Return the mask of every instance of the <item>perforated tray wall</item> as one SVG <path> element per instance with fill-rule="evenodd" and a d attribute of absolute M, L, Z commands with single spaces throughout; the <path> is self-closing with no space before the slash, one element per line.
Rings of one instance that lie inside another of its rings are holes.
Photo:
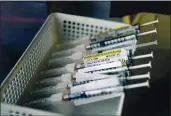
<path fill-rule="evenodd" d="M 102 20 L 84 17 L 78 16 L 68 15 L 60 13 L 54 13 L 49 16 L 46 21 L 30 44 L 21 57 L 4 81 L 1 85 L 1 102 L 3 102 L 9 104 L 18 104 L 18 101 L 20 101 L 21 97 L 29 88 L 28 87 L 32 86 L 33 82 L 33 80 L 37 77 L 34 75 L 37 75 L 40 68 L 40 64 L 42 64 L 46 56 L 49 52 L 53 46 L 57 44 L 56 42 L 62 41 L 67 42 L 72 41 L 76 39 L 80 39 L 85 36 L 92 36 L 96 33 L 111 29 L 112 28 L 116 28 L 124 26 L 126 26 L 126 24 L 121 23 Z"/>

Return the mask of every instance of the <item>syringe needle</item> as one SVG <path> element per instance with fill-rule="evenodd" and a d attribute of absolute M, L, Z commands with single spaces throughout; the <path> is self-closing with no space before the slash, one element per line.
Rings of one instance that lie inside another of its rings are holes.
<path fill-rule="evenodd" d="M 147 80 L 146 82 L 137 84 L 129 85 L 123 87 L 126 89 L 130 89 L 142 87 L 149 87 L 149 81 Z"/>
<path fill-rule="evenodd" d="M 148 22 L 141 25 L 139 26 L 146 26 L 152 24 L 158 23 L 159 21 L 157 17 L 157 20 Z"/>
<path fill-rule="evenodd" d="M 151 57 L 153 58 L 153 52 L 152 52 L 149 54 L 141 55 L 132 57 L 132 59 L 135 59 L 133 60 L 138 59 L 144 58 Z"/>
<path fill-rule="evenodd" d="M 157 43 L 158 45 L 157 40 L 156 40 L 152 42 L 149 42 L 141 44 L 137 44 L 136 47 L 136 48 L 149 46 L 152 45 L 157 45 Z"/>
<path fill-rule="evenodd" d="M 138 75 L 132 76 L 125 78 L 128 80 L 141 79 L 145 79 L 146 78 L 150 79 L 150 72 L 149 72 L 146 74 Z"/>
<path fill-rule="evenodd" d="M 149 63 L 145 64 L 138 65 L 129 67 L 129 69 L 136 69 L 149 67 L 152 68 L 151 64 L 151 60 Z"/>
<path fill-rule="evenodd" d="M 156 33 L 157 35 L 157 29 L 156 28 L 153 30 L 141 33 L 138 34 L 138 36 L 146 35 L 149 34 Z"/>

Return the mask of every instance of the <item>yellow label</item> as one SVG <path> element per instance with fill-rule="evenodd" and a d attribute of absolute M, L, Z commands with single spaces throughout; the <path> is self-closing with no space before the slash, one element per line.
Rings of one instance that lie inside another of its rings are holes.
<path fill-rule="evenodd" d="M 127 63 L 125 62 L 121 62 L 122 66 L 127 66 Z"/>
<path fill-rule="evenodd" d="M 103 56 L 111 55 L 112 54 L 121 53 L 121 49 L 117 49 L 113 50 L 105 51 L 101 53 L 88 55 L 89 56 L 84 56 L 83 59 L 85 60 L 93 58 L 97 58 Z"/>

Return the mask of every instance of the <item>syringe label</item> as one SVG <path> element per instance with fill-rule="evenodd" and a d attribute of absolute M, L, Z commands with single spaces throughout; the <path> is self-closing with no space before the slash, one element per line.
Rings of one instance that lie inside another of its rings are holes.
<path fill-rule="evenodd" d="M 127 35 L 122 37 L 118 37 L 110 36 L 106 38 L 104 38 L 106 39 L 98 42 L 92 43 L 91 44 L 86 46 L 86 49 L 92 49 L 101 47 L 110 45 L 115 44 L 122 43 L 130 40 L 134 40 L 137 39 L 137 35 L 135 34 L 129 34 L 131 35 Z"/>
<path fill-rule="evenodd" d="M 109 63 L 117 61 L 124 61 L 122 60 L 126 61 L 128 60 L 127 53 L 124 49 L 118 49 L 114 50 L 111 50 L 103 52 L 98 54 L 94 54 L 87 56 L 86 56 L 83 58 L 85 66 L 86 67 L 97 66 L 102 64 Z M 121 57 L 122 56 L 124 57 Z"/>
<path fill-rule="evenodd" d="M 140 27 L 139 23 L 138 25 L 132 26 L 128 26 L 115 29 L 112 29 L 108 31 L 102 32 L 98 34 L 96 34 L 94 38 L 96 42 L 97 41 L 106 40 L 106 38 L 114 37 L 118 37 L 116 38 L 127 36 L 131 34 L 135 34 L 139 33 Z"/>

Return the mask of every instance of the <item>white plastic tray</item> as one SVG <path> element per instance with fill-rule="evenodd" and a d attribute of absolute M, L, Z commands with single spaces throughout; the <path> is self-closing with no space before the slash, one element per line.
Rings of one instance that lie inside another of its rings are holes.
<path fill-rule="evenodd" d="M 52 48 L 56 46 L 61 42 L 67 42 L 72 41 L 76 39 L 80 39 L 85 36 L 92 36 L 99 32 L 108 30 L 112 28 L 116 28 L 126 26 L 126 24 L 115 22 L 108 21 L 85 17 L 70 15 L 59 13 L 54 13 L 49 15 L 47 19 L 41 28 L 27 48 L 21 57 L 6 78 L 1 85 L 1 102 L 8 104 L 13 104 L 13 106 L 7 105 L 2 105 L 1 108 L 6 110 L 1 110 L 1 114 L 5 115 L 8 114 L 10 110 L 15 110 L 10 108 L 18 104 L 22 106 L 25 101 L 31 99 L 26 97 L 32 87 L 34 81 L 39 77 L 39 73 L 42 68 L 46 65 L 49 54 Z M 57 113 L 65 114 L 64 111 L 68 112 L 70 115 L 74 112 L 78 112 L 75 114 L 84 115 L 112 115 L 117 116 L 121 115 L 123 105 L 124 97 L 124 92 L 120 96 L 111 99 L 96 103 L 89 104 L 84 106 L 73 107 L 64 103 L 64 105 L 58 104 L 52 108 L 48 108 L 53 110 L 58 109 L 54 111 Z M 31 109 L 28 109 L 28 112 L 33 113 Z M 17 111 L 22 112 L 22 109 Z M 38 113 L 42 111 L 37 110 Z M 43 113 L 46 114 L 46 112 Z"/>

